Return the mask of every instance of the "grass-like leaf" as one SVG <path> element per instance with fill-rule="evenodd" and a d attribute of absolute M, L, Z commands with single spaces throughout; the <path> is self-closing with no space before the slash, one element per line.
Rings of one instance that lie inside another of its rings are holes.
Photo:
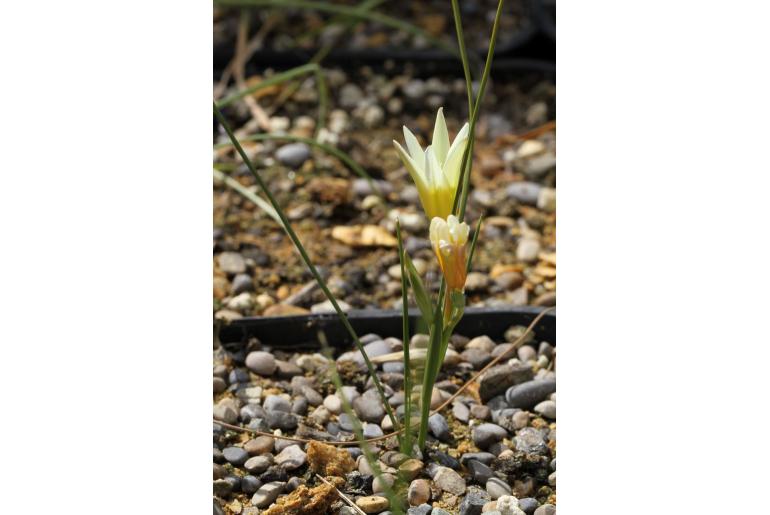
<path fill-rule="evenodd" d="M 405 252 L 402 254 L 406 267 L 407 273 L 415 298 L 417 305 L 421 312 L 423 320 L 429 325 L 433 322 L 434 308 L 431 302 L 430 297 L 426 290 L 420 277 L 409 256 Z"/>
<path fill-rule="evenodd" d="M 388 401 L 374 367 L 350 322 L 309 257 L 304 247 L 292 227 L 287 217 L 246 154 L 221 112 L 216 103 L 213 103 L 213 112 L 219 122 L 225 130 L 239 154 L 279 217 L 284 229 L 294 244 L 305 264 L 330 302 L 357 348 L 361 353 L 371 377 L 395 430 L 401 429 Z"/>
<path fill-rule="evenodd" d="M 472 261 L 474 256 L 477 243 L 481 229 L 484 217 L 483 212 L 479 218 L 472 238 L 470 247 L 467 258 L 466 273 L 470 273 L 472 265 Z"/>
<path fill-rule="evenodd" d="M 282 225 L 280 218 L 274 208 L 269 203 L 247 188 L 242 185 L 235 179 L 216 169 L 213 169 L 213 174 L 216 179 L 221 181 L 247 199 L 254 203 L 280 225 Z"/>
<path fill-rule="evenodd" d="M 305 74 L 316 73 L 321 69 L 316 63 L 309 63 L 286 71 L 278 73 L 254 85 L 230 95 L 217 102 L 217 106 L 221 109 L 230 105 L 236 101 L 259 90 L 285 82 Z"/>
<path fill-rule="evenodd" d="M 390 511 L 397 514 L 403 513 L 400 502 L 392 487 L 383 478 L 383 474 L 377 458 L 374 454 L 365 440 L 363 433 L 363 427 L 360 420 L 355 413 L 346 396 L 342 394 L 343 386 L 336 367 L 336 362 L 327 344 L 326 339 L 323 333 L 319 331 L 318 338 L 322 346 L 322 351 L 329 361 L 329 374 L 331 379 L 334 384 L 342 404 L 343 409 L 350 419 L 353 426 L 353 432 L 366 459 L 375 476 L 383 486 L 384 492 L 390 503 Z"/>
<path fill-rule="evenodd" d="M 503 0 L 499 0 L 497 9 L 494 20 L 486 59 L 478 93 L 473 104 L 473 111 L 469 125 L 469 139 L 463 157 L 461 169 L 461 176 L 455 196 L 453 211 L 461 222 L 464 217 L 469 191 L 469 185 L 473 151 L 475 140 L 475 128 L 490 72 L 495 49 L 500 18 L 503 6 Z M 458 18 L 460 12 L 456 12 L 455 24 L 462 24 Z M 467 55 L 464 59 L 461 54 L 461 59 L 463 59 L 463 67 L 467 66 Z"/>
<path fill-rule="evenodd" d="M 408 287 L 405 266 L 404 250 L 400 225 L 400 221 L 396 220 L 396 228 L 401 276 L 402 298 L 402 326 L 404 375 L 405 421 L 404 425 L 405 430 L 400 439 L 401 453 L 410 454 L 412 449 L 412 431 L 411 424 L 412 402 L 412 375 L 409 342 L 410 344 L 409 327 L 408 300 Z"/>

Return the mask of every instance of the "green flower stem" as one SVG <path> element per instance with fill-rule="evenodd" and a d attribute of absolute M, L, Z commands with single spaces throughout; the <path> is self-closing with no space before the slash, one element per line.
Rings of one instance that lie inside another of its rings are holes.
<path fill-rule="evenodd" d="M 335 298 L 328 288 L 325 282 L 310 259 L 305 249 L 290 224 L 285 214 L 259 174 L 256 170 L 224 118 L 216 103 L 213 103 L 213 109 L 214 113 L 219 122 L 225 130 L 239 154 L 272 206 L 278 214 L 285 230 L 291 239 L 311 273 L 330 302 L 364 359 L 366 366 L 395 430 L 399 430 L 400 426 L 388 402 L 381 383 L 376 374 L 376 370 L 366 353 L 363 346 L 345 314 L 341 309 Z"/>
<path fill-rule="evenodd" d="M 461 19 L 458 2 L 457 0 L 451 0 L 452 8 L 458 43 L 466 84 L 468 100 L 468 112 L 470 116 L 473 111 L 472 79 L 469 65 L 469 61 L 466 49 Z"/>
<path fill-rule="evenodd" d="M 421 413 L 419 430 L 418 435 L 418 445 L 420 449 L 424 449 L 425 443 L 427 436 L 428 421 L 430 410 L 430 403 L 434 384 L 443 359 L 440 355 L 441 349 L 443 322 L 443 306 L 446 286 L 443 280 L 442 281 L 439 292 L 438 300 L 433 317 L 433 323 L 430 331 L 428 348 L 422 386 L 420 406 Z"/>
<path fill-rule="evenodd" d="M 475 127 L 491 69 L 497 37 L 499 22 L 502 11 L 504 0 L 499 0 L 491 34 L 488 51 L 479 89 L 474 106 L 469 128 L 469 142 L 463 155 L 463 159 L 461 169 L 461 177 L 458 186 L 458 192 L 455 197 L 453 212 L 457 214 L 459 220 L 463 221 L 469 192 L 469 184 L 472 160 L 471 158 L 475 139 Z"/>
<path fill-rule="evenodd" d="M 396 220 L 396 225 L 401 276 L 402 290 L 402 330 L 404 361 L 404 381 L 405 403 L 405 430 L 401 439 L 401 451 L 406 454 L 411 454 L 412 448 L 411 412 L 412 408 L 412 388 L 411 367 L 409 341 L 409 328 L 407 275 L 404 264 L 405 259 L 401 232 L 400 221 Z"/>

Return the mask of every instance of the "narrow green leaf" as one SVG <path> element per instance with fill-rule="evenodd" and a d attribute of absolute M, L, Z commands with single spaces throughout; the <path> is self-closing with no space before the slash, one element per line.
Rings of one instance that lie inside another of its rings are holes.
<path fill-rule="evenodd" d="M 333 383 L 342 402 L 343 409 L 350 419 L 353 426 L 353 432 L 367 462 L 374 473 L 375 477 L 379 479 L 379 483 L 383 485 L 385 495 L 390 501 L 391 509 L 396 513 L 403 513 L 394 490 L 387 481 L 383 481 L 383 473 L 379 465 L 379 461 L 372 451 L 363 434 L 363 426 L 345 395 L 339 395 L 342 391 L 343 385 L 336 368 L 336 362 L 333 357 L 331 350 L 328 346 L 324 333 L 319 331 L 318 335 L 318 339 L 322 347 L 322 352 L 329 361 L 328 373 Z"/>
<path fill-rule="evenodd" d="M 467 259 L 466 272 L 468 273 L 471 271 L 472 263 L 477 243 L 481 229 L 483 220 L 485 215 L 482 213 L 479 218 L 472 238 L 470 247 Z"/>
<path fill-rule="evenodd" d="M 429 295 L 428 295 L 420 277 L 409 256 L 404 251 L 403 255 L 407 270 L 407 274 L 414 294 L 417 305 L 421 312 L 423 318 L 429 326 L 432 323 L 434 310 Z"/>
<path fill-rule="evenodd" d="M 247 167 L 259 185 L 262 191 L 278 215 L 285 231 L 292 241 L 299 254 L 337 314 L 340 320 L 363 357 L 365 364 L 390 420 L 396 430 L 400 430 L 400 425 L 394 414 L 386 396 L 381 382 L 377 376 L 375 367 L 369 358 L 359 338 L 339 304 L 310 258 L 281 207 L 248 157 L 216 103 L 213 102 L 213 113 L 231 140 L 233 145 Z"/>
<path fill-rule="evenodd" d="M 401 276 L 402 296 L 402 332 L 404 360 L 403 359 L 404 369 L 405 419 L 404 427 L 405 429 L 400 439 L 401 453 L 410 454 L 412 450 L 412 430 L 411 426 L 412 398 L 412 377 L 409 340 L 408 287 L 405 266 L 404 251 L 400 223 L 399 219 L 396 222 L 396 228 Z"/>

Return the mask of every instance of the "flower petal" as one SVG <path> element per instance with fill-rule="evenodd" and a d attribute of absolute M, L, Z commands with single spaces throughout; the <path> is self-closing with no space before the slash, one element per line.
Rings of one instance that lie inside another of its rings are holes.
<path fill-rule="evenodd" d="M 450 184 L 456 188 L 460 176 L 463 154 L 467 145 L 469 128 L 467 122 L 455 138 L 449 150 L 443 166 L 444 171 Z"/>
<path fill-rule="evenodd" d="M 403 131 L 406 144 L 410 154 L 413 160 L 419 163 L 423 153 L 422 148 L 413 133 L 405 126 L 403 126 Z"/>
<path fill-rule="evenodd" d="M 425 190 L 428 186 L 423 168 L 419 166 L 397 141 L 393 140 L 394 145 L 403 163 L 419 190 Z"/>
<path fill-rule="evenodd" d="M 450 143 L 442 106 L 438 111 L 433 133 L 432 144 L 436 157 L 440 165 L 443 165 L 446 159 L 450 147 Z"/>

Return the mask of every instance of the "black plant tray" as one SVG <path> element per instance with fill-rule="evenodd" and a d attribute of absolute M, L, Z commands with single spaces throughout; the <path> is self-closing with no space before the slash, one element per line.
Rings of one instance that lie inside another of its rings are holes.
<path fill-rule="evenodd" d="M 319 349 L 318 332 L 323 331 L 330 346 L 343 349 L 349 348 L 352 344 L 350 337 L 337 315 L 333 313 L 282 317 L 252 317 L 239 319 L 219 328 L 219 341 L 227 347 L 239 347 L 254 336 L 262 343 L 276 348 L 293 349 Z M 509 308 L 468 308 L 454 332 L 469 337 L 486 335 L 499 341 L 509 327 L 517 325 L 527 326 L 545 308 L 525 306 Z M 348 313 L 348 319 L 358 335 L 374 333 L 384 337 L 392 336 L 400 338 L 402 331 L 401 311 L 392 310 L 359 310 Z M 536 338 L 556 345 L 556 312 L 550 312 L 543 317 L 534 329 Z M 410 334 L 415 332 L 420 313 L 410 310 Z"/>

